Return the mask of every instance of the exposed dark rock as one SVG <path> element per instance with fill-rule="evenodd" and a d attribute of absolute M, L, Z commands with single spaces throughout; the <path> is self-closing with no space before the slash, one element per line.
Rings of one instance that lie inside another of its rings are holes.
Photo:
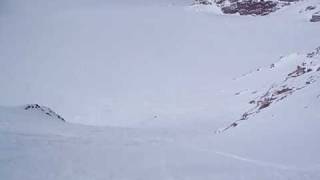
<path fill-rule="evenodd" d="M 43 113 L 48 116 L 53 117 L 65 122 L 65 119 L 55 112 L 49 108 L 45 106 L 41 106 L 37 104 L 28 104 L 30 105 L 26 105 L 24 108 L 24 110 L 28 110 L 28 111 L 32 110 L 36 110 L 41 112 L 42 113 Z"/>
<path fill-rule="evenodd" d="M 270 105 L 273 101 L 275 99 L 271 98 L 265 98 L 262 100 L 258 101 L 258 106 L 259 106 L 258 110 L 260 110 L 270 106 Z"/>
<path fill-rule="evenodd" d="M 297 77 L 301 75 L 306 73 L 306 68 L 305 67 L 297 66 L 297 69 L 294 71 L 288 74 L 288 77 Z"/>
<path fill-rule="evenodd" d="M 320 46 L 318 47 L 313 51 L 307 54 L 308 59 L 309 58 L 312 58 L 316 56 L 320 55 Z"/>
<path fill-rule="evenodd" d="M 273 95 L 278 95 L 294 90 L 291 88 L 283 88 L 285 89 L 277 90 L 273 93 L 275 94 Z"/>
<path fill-rule="evenodd" d="M 209 0 L 195 0 L 195 4 L 209 5 L 212 5 L 212 2 Z"/>
<path fill-rule="evenodd" d="M 224 0 L 215 0 L 215 3 L 218 5 L 222 4 L 222 3 L 226 1 Z"/>
<path fill-rule="evenodd" d="M 316 6 L 309 6 L 305 8 L 305 11 L 310 11 L 316 9 Z"/>
<path fill-rule="evenodd" d="M 236 4 L 232 4 L 232 5 L 224 7 L 221 8 L 222 12 L 226 14 L 234 14 L 238 12 L 239 10 L 237 8 Z"/>
<path fill-rule="evenodd" d="M 26 110 L 31 109 L 37 109 L 41 107 L 37 104 L 29 104 L 31 105 L 26 105 L 24 109 Z"/>
<path fill-rule="evenodd" d="M 233 14 L 238 13 L 241 15 L 266 15 L 276 10 L 277 4 L 276 2 L 272 1 L 266 1 L 262 0 L 260 1 L 248 0 L 244 1 L 234 0 L 228 0 L 228 1 L 230 5 L 220 7 L 224 14 Z M 220 3 L 221 5 L 223 1 L 219 1 L 218 6 Z M 223 0 L 225 1 L 227 0 Z"/>
<path fill-rule="evenodd" d="M 241 120 L 247 120 L 249 115 L 251 115 L 247 112 L 245 112 L 240 119 Z M 231 124 L 237 123 L 235 122 Z M 235 127 L 234 125 L 233 127 Z"/>
<path fill-rule="evenodd" d="M 310 18 L 310 22 L 320 22 L 320 11 L 317 12 L 313 14 L 311 20 Z"/>
<path fill-rule="evenodd" d="M 294 2 L 301 1 L 299 0 L 194 0 L 195 4 L 210 5 L 215 4 L 219 7 L 220 7 L 223 13 L 228 14 L 234 14 L 238 13 L 241 15 L 258 15 L 262 16 L 267 15 L 283 7 L 291 4 Z M 306 8 L 306 10 L 312 10 L 316 8 L 317 7 L 311 6 Z"/>
<path fill-rule="evenodd" d="M 288 3 L 292 2 L 296 2 L 300 0 L 278 0 L 284 2 L 290 2 Z"/>
<path fill-rule="evenodd" d="M 232 122 L 231 127 L 235 127 L 239 124 L 236 123 L 233 123 Z"/>

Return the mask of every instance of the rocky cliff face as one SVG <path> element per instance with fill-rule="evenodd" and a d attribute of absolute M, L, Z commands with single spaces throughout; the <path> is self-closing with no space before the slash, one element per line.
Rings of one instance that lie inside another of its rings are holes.
<path fill-rule="evenodd" d="M 234 14 L 238 13 L 241 15 L 267 15 L 281 8 L 281 7 L 289 5 L 294 2 L 298 1 L 300 0 L 196 0 L 195 2 L 198 4 L 208 5 L 212 4 L 216 4 L 217 6 L 221 8 L 222 12 L 226 14 Z"/>

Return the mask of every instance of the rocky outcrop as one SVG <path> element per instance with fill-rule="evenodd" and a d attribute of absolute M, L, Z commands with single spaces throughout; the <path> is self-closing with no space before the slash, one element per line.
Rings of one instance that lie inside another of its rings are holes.
<path fill-rule="evenodd" d="M 277 6 L 277 3 L 272 1 L 257 1 L 249 0 L 247 1 L 237 1 L 232 3 L 228 6 L 222 6 L 221 9 L 225 14 L 233 14 L 238 13 L 241 15 L 266 15 L 270 13 L 275 11 Z"/>
<path fill-rule="evenodd" d="M 320 22 L 320 11 L 317 11 L 319 12 L 314 13 L 311 18 L 310 21 L 311 22 Z"/>
<path fill-rule="evenodd" d="M 195 4 L 207 5 L 211 5 L 214 3 L 210 0 L 195 0 Z"/>
<path fill-rule="evenodd" d="M 49 108 L 45 106 L 41 106 L 37 104 L 29 104 L 24 106 L 24 110 L 29 111 L 37 111 L 44 114 L 44 115 L 61 120 L 61 121 L 65 122 L 65 119 L 61 116 Z"/>
<path fill-rule="evenodd" d="M 221 10 L 223 13 L 228 14 L 252 15 L 258 15 L 262 16 L 267 15 L 281 8 L 282 7 L 289 5 L 294 2 L 298 1 L 300 0 L 194 0 L 195 4 L 208 5 L 216 4 Z"/>
<path fill-rule="evenodd" d="M 291 58 L 292 63 L 294 63 L 295 67 L 290 67 L 286 74 L 282 73 L 280 74 L 286 75 L 281 77 L 270 85 L 268 89 L 265 89 L 260 92 L 255 91 L 253 94 L 261 94 L 248 101 L 253 107 L 244 112 L 239 119 L 231 123 L 227 126 L 223 128 L 218 129 L 215 133 L 220 133 L 237 126 L 242 122 L 247 120 L 255 116 L 265 109 L 273 106 L 273 104 L 278 103 L 296 93 L 308 87 L 317 81 L 320 81 L 320 46 L 314 50 L 308 53 L 297 56 L 292 60 Z M 261 70 L 260 68 L 256 71 L 252 71 L 251 74 L 256 73 L 262 71 L 272 73 L 277 66 L 276 64 L 273 64 L 268 67 Z M 280 61 L 289 61 L 289 59 L 284 58 Z M 283 63 L 281 68 L 285 68 Z M 240 95 L 240 93 L 236 93 L 235 95 Z M 248 76 L 249 74 L 244 75 Z"/>

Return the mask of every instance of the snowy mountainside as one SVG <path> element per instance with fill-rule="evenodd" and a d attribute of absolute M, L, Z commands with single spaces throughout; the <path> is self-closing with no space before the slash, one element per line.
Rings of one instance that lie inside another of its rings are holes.
<path fill-rule="evenodd" d="M 222 15 L 221 9 L 211 6 L 191 6 L 192 0 L 166 0 L 160 1 L 137 0 L 111 1 L 95 0 L 57 0 L 53 1 L 31 0 L 3 0 L 0 9 L 0 100 L 0 179 L 11 180 L 68 180 L 72 179 L 95 180 L 105 179 L 116 180 L 233 180 L 237 179 L 250 180 L 320 180 L 319 131 L 320 84 L 319 23 L 311 23 L 310 18 L 319 10 L 318 1 L 312 0 L 299 1 L 266 16 L 244 16 Z"/>
<path fill-rule="evenodd" d="M 247 93 L 251 94 L 252 98 L 248 103 L 252 104 L 252 108 L 247 111 L 243 113 L 240 119 L 234 122 L 227 127 L 218 131 L 219 132 L 224 131 L 232 127 L 236 126 L 242 121 L 248 120 L 252 116 L 254 116 L 270 106 L 283 100 L 300 91 L 319 80 L 320 76 L 320 47 L 315 49 L 315 50 L 305 54 L 293 54 L 285 57 L 281 57 L 279 61 L 275 63 L 272 63 L 269 67 L 263 68 L 258 68 L 255 70 L 241 76 L 233 80 L 238 81 L 243 84 L 253 84 L 252 82 L 258 81 L 266 83 L 261 87 L 254 87 L 250 86 L 243 90 L 236 93 L 235 95 L 240 95 L 243 93 Z M 318 95 L 313 98 L 317 98 L 320 96 Z"/>
<path fill-rule="evenodd" d="M 25 1 L 17 1 L 16 6 L 25 9 L 20 11 L 12 11 L 1 16 L 1 27 L 0 55 L 1 59 L 0 64 L 1 71 L 0 81 L 3 85 L 0 91 L 2 105 L 18 105 L 33 102 L 46 105 L 62 114 L 64 118 L 71 122 L 93 125 L 109 125 L 120 126 L 148 124 L 164 121 L 172 122 L 184 119 L 211 119 L 215 117 L 211 112 L 217 108 L 216 101 L 221 99 L 220 91 L 227 91 L 229 82 L 232 78 L 250 69 L 264 65 L 268 65 L 281 55 L 312 49 L 319 45 L 319 40 L 315 37 L 320 28 L 317 24 L 301 22 L 297 13 L 292 15 L 290 10 L 266 17 L 249 17 L 219 16 L 186 10 L 184 6 L 157 6 L 130 5 L 118 6 L 112 1 L 96 5 L 86 6 L 80 3 L 75 6 L 43 7 L 52 9 L 42 12 L 43 2 L 34 2 L 40 6 L 27 14 L 29 7 L 25 7 Z M 231 62 L 236 62 L 237 68 L 229 67 Z M 62 1 L 54 1 L 58 4 Z"/>

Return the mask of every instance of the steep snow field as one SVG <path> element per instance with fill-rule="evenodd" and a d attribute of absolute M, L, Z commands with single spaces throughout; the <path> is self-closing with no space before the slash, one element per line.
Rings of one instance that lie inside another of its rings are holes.
<path fill-rule="evenodd" d="M 161 1 L 133 0 L 116 1 L 62 0 L 47 1 L 35 0 L 2 0 L 0 6 L 0 179 L 12 180 L 61 179 L 106 179 L 125 180 L 175 179 L 264 180 L 276 179 L 307 180 L 320 180 L 319 132 L 320 118 L 318 111 L 320 107 L 320 47 L 320 24 L 309 22 L 312 12 L 305 11 L 306 6 L 313 5 L 320 7 L 318 0 L 308 0 L 288 6 L 270 15 L 261 17 L 229 15 L 223 15 L 214 7 L 190 6 L 193 1 L 181 0 L 165 0 Z M 20 105 L 38 103 L 52 108 L 57 114 L 45 107 L 26 109 Z M 68 122 L 61 122 L 60 115 Z"/>

